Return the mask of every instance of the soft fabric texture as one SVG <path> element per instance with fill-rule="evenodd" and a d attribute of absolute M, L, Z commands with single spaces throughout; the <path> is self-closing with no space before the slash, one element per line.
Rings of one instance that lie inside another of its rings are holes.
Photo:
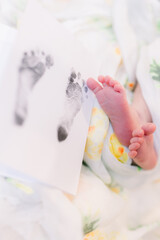
<path fill-rule="evenodd" d="M 79 239 L 88 240 L 128 240 L 159 239 L 160 209 L 159 197 L 160 193 L 160 165 L 151 171 L 145 171 L 138 167 L 132 166 L 127 154 L 128 149 L 120 144 L 114 133 L 108 118 L 95 100 L 84 156 L 85 164 L 82 168 L 78 191 L 75 197 L 65 195 L 59 191 L 52 189 L 46 189 L 39 185 L 22 183 L 9 178 L 0 178 L 0 197 L 1 205 L 0 234 L 2 239 L 13 240 L 28 240 L 37 239 L 48 240 L 52 239 L 61 240 Z M 127 92 L 128 100 L 132 102 L 132 93 L 137 79 L 141 86 L 144 97 L 148 105 L 157 128 L 155 135 L 155 145 L 158 153 L 160 146 L 159 133 L 160 121 L 159 109 L 160 57 L 160 44 L 159 40 L 160 30 L 160 2 L 156 0 L 74 0 L 40 0 L 39 2 L 59 21 L 79 40 L 96 59 L 100 74 L 110 75 L 124 85 Z M 20 17 L 25 7 L 25 0 L 1 1 L 1 22 L 17 27 L 20 22 Z"/>

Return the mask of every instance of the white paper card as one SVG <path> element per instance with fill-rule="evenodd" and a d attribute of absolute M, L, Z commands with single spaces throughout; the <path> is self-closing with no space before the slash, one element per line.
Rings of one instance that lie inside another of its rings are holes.
<path fill-rule="evenodd" d="M 11 51 L 13 47 L 13 44 L 15 40 L 17 31 L 14 29 L 5 25 L 0 23 L 0 89 L 1 87 L 1 83 L 3 78 L 2 77 L 4 73 L 8 60 L 10 56 Z"/>
<path fill-rule="evenodd" d="M 7 70 L 0 92 L 0 161 L 10 167 L 36 179 L 41 182 L 61 189 L 72 194 L 76 194 L 84 151 L 93 101 L 93 95 L 87 88 L 85 81 L 88 77 L 97 75 L 96 66 L 93 59 L 75 38 L 42 7 L 38 3 L 31 1 L 28 7 L 22 22 L 16 43 L 14 53 L 8 65 Z"/>

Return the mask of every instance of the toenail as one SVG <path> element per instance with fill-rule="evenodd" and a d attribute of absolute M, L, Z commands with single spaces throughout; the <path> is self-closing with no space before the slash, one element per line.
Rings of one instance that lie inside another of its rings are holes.
<path fill-rule="evenodd" d="M 112 77 L 106 76 L 105 79 L 108 83 L 109 81 L 111 78 Z"/>

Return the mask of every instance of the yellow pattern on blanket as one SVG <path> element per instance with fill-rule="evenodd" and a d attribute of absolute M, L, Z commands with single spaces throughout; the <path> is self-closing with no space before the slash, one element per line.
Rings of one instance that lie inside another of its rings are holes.
<path fill-rule="evenodd" d="M 114 156 L 114 158 L 115 156 L 117 160 L 123 163 L 127 162 L 128 158 L 128 154 L 125 152 L 125 148 L 123 146 L 119 141 L 116 136 L 114 132 L 113 134 L 111 134 L 109 141 L 109 147 L 110 151 Z"/>
<path fill-rule="evenodd" d="M 104 142 L 107 136 L 108 140 L 109 138 L 109 143 L 107 147 L 115 159 L 122 163 L 126 163 L 128 160 L 128 155 L 126 151 L 124 146 L 120 143 L 112 129 L 112 131 L 108 131 L 111 127 L 111 125 L 107 116 L 104 112 L 100 107 L 94 107 L 92 111 L 91 120 L 89 128 L 87 140 L 85 148 L 85 159 L 88 158 L 91 160 L 96 161 L 100 161 L 101 159 L 102 151 L 104 147 Z"/>
<path fill-rule="evenodd" d="M 109 121 L 107 116 L 103 111 L 103 110 L 97 107 L 94 107 L 92 111 L 92 115 L 89 129 L 88 134 L 85 150 L 85 153 L 88 158 L 92 160 L 96 161 L 101 159 L 101 155 L 103 147 L 103 144 L 107 134 L 107 130 L 109 125 Z"/>

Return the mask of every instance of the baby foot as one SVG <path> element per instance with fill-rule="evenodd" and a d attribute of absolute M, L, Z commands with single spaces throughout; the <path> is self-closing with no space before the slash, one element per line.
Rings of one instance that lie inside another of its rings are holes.
<path fill-rule="evenodd" d="M 87 93 L 87 86 L 86 88 L 85 83 L 81 78 L 81 74 L 79 73 L 77 74 L 73 71 L 72 71 L 70 76 L 66 90 L 66 96 L 65 101 L 64 114 L 61 119 L 57 130 L 57 134 L 58 140 L 59 142 L 63 141 L 67 138 L 72 125 L 75 117 L 80 110 L 82 105 L 83 99 L 83 92 Z"/>
<path fill-rule="evenodd" d="M 120 84 L 120 83 L 107 76 L 107 77 L 100 76 L 98 79 L 99 81 L 102 85 L 101 85 L 96 81 L 92 78 L 88 79 L 87 84 L 90 89 L 94 92 L 98 101 L 100 105 L 104 111 L 108 116 L 109 117 L 113 127 L 114 131 L 118 138 L 121 143 L 127 146 L 129 145 L 131 136 L 132 136 L 132 132 L 137 126 L 137 121 L 134 120 L 138 118 L 137 117 L 130 107 L 127 101 L 125 90 Z"/>
<path fill-rule="evenodd" d="M 17 93 L 16 99 L 15 114 L 14 113 L 15 119 L 15 123 L 18 125 L 22 125 L 24 122 L 26 118 L 28 109 L 28 101 L 30 93 L 33 88 L 40 78 L 44 75 L 46 68 L 50 68 L 53 64 L 53 60 L 51 56 L 47 55 L 43 52 L 41 52 L 37 51 L 37 52 L 32 51 L 29 53 L 25 52 L 23 56 L 19 70 L 19 77 Z"/>
<path fill-rule="evenodd" d="M 156 128 L 154 124 L 152 123 L 147 123 L 140 128 L 134 130 L 132 134 L 132 139 L 131 137 L 129 148 L 130 152 L 128 153 L 129 157 L 133 159 L 136 164 L 145 169 L 150 169 L 154 168 L 157 162 L 157 158 L 156 153 L 154 148 L 153 139 L 153 134 Z"/>

